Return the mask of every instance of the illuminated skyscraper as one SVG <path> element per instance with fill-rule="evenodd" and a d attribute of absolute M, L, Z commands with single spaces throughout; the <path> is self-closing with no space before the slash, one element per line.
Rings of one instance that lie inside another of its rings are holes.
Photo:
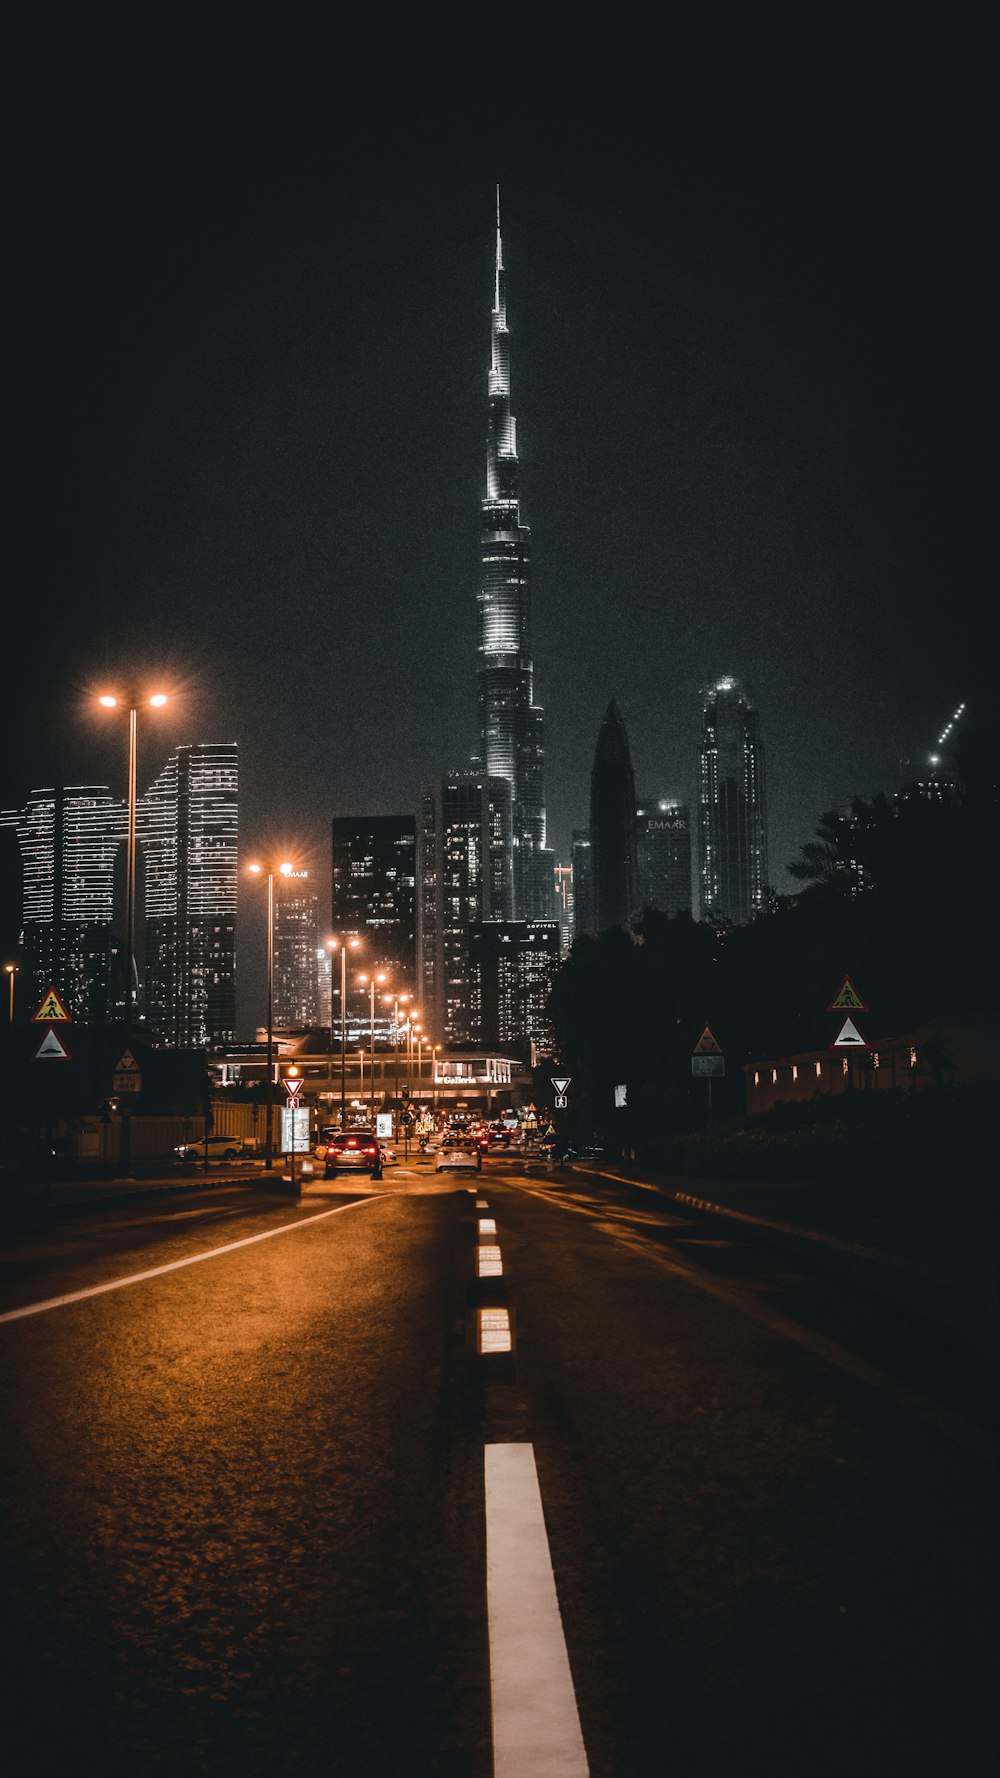
<path fill-rule="evenodd" d="M 534 702 L 530 631 L 530 531 L 520 520 L 516 423 L 511 411 L 509 340 L 498 190 L 494 298 L 491 322 L 491 366 L 489 371 L 486 496 L 482 504 L 482 583 L 478 598 L 478 684 L 480 751 L 478 766 L 487 777 L 505 779 L 511 787 L 512 819 L 511 839 L 514 912 L 517 918 L 545 918 L 551 914 L 553 856 L 547 848 L 544 788 L 543 712 Z"/>
<path fill-rule="evenodd" d="M 599 933 L 616 926 L 627 927 L 636 909 L 636 801 L 628 738 L 620 712 L 613 698 L 606 710 L 600 730 L 591 774 L 591 811 L 590 832 L 592 867 L 594 928 Z"/>
<path fill-rule="evenodd" d="M 124 983 L 113 979 L 114 944 L 112 935 L 115 859 L 126 832 L 125 806 L 102 785 L 34 790 L 25 809 L 0 812 L 0 826 L 14 829 L 20 848 L 23 878 L 23 939 L 29 987 L 37 1005 L 50 987 L 55 986 L 75 1022 L 108 1023 L 124 1004 Z"/>
<path fill-rule="evenodd" d="M 274 901 L 273 958 L 273 1022 L 278 1027 L 299 1028 L 317 1025 L 320 1017 L 320 979 L 317 965 L 319 898 L 302 879 L 308 872 L 276 879 Z"/>
<path fill-rule="evenodd" d="M 358 964 L 367 971 L 388 970 L 395 990 L 410 991 L 414 985 L 416 945 L 416 820 L 411 816 L 335 817 L 332 822 L 332 932 L 360 934 L 365 943 Z"/>
<path fill-rule="evenodd" d="M 764 910 L 768 877 L 767 836 L 763 747 L 760 737 L 758 715 L 738 681 L 727 675 L 707 690 L 704 708 L 699 783 L 701 918 L 725 924 L 745 924 Z"/>
<path fill-rule="evenodd" d="M 550 1048 L 546 1004 L 560 963 L 561 935 L 558 921 L 490 921 L 477 922 L 470 929 L 470 968 L 473 1040 L 485 1045 L 519 1048 L 527 1060 L 533 1044 Z"/>
<path fill-rule="evenodd" d="M 162 1043 L 181 1048 L 202 1048 L 232 1041 L 235 1034 L 235 926 L 237 895 L 238 771 L 237 747 L 235 743 L 179 746 L 138 805 L 138 830 L 142 857 L 146 920 L 146 1012 L 148 1025 Z"/>
<path fill-rule="evenodd" d="M 511 919 L 510 787 L 507 780 L 474 773 L 445 774 L 423 793 L 417 837 L 418 929 L 418 993 L 425 1027 L 434 1039 L 465 1044 L 476 1039 L 476 1021 L 471 984 L 470 929 L 476 921 Z"/>

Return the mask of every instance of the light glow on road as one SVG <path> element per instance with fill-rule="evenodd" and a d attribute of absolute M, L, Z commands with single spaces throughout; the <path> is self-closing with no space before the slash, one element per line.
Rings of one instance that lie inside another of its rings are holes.
<path fill-rule="evenodd" d="M 197 1254 L 150 1269 L 64 1295 L 0 1313 L 0 1322 L 14 1321 L 154 1278 L 237 1250 L 294 1230 L 309 1227 L 320 1221 L 376 1201 L 368 1198 L 337 1207 Z M 382 1198 L 396 1194 L 382 1193 Z"/>

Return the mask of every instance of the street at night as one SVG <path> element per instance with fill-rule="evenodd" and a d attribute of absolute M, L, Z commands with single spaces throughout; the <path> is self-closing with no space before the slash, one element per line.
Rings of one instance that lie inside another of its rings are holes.
<path fill-rule="evenodd" d="M 779 1250 L 598 1170 L 537 1171 L 494 1157 L 471 1180 L 442 1177 L 411 1155 L 381 1182 L 311 1181 L 298 1203 L 257 1178 L 84 1210 L 10 1231 L 4 1261 L 4 1564 L 7 1605 L 5 1734 L 11 1772 L 322 1774 L 462 1775 L 588 1771 L 596 1778 L 648 1778 L 664 1773 L 885 1773 L 972 1769 L 989 1714 L 994 1573 L 989 1361 L 972 1314 L 964 1328 L 883 1303 L 866 1313 L 864 1290 L 808 1264 L 805 1245 Z M 508 1658 L 488 1608 L 484 1450 L 516 1444 L 533 1451 L 584 1753 L 521 1741 L 493 1717 L 490 1682 Z M 476 1352 L 478 1301 L 506 1304 L 516 1332 L 514 1357 Z M 475 1264 L 481 1219 L 493 1218 L 503 1266 L 484 1299 Z"/>

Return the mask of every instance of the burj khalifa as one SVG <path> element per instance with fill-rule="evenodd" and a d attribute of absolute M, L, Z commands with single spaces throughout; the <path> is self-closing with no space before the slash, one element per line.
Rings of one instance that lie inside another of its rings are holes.
<path fill-rule="evenodd" d="M 547 850 L 544 781 L 543 711 L 534 701 L 530 632 L 530 530 L 520 519 L 516 422 L 511 412 L 509 340 L 498 188 L 494 298 L 491 321 L 491 360 L 488 383 L 487 490 L 482 505 L 482 580 L 478 598 L 478 674 L 480 767 L 487 775 L 509 781 L 512 801 L 512 878 L 515 919 L 535 919 L 552 917 L 553 855 Z"/>

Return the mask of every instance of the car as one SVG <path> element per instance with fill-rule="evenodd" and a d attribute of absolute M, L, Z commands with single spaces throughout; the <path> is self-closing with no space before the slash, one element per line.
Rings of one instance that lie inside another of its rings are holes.
<path fill-rule="evenodd" d="M 348 1170 L 380 1173 L 382 1164 L 382 1149 L 375 1132 L 369 1128 L 359 1127 L 332 1134 L 326 1146 L 324 1158 L 325 1177 L 330 1178 L 339 1172 Z"/>
<path fill-rule="evenodd" d="M 206 1157 L 210 1160 L 230 1162 L 244 1155 L 244 1144 L 243 1139 L 225 1135 L 209 1135 L 206 1139 L 184 1142 L 174 1149 L 175 1158 L 179 1163 L 203 1161 Z"/>
<path fill-rule="evenodd" d="M 435 1156 L 435 1171 L 478 1169 L 480 1160 L 475 1151 L 467 1147 L 449 1144 L 442 1147 Z"/>

